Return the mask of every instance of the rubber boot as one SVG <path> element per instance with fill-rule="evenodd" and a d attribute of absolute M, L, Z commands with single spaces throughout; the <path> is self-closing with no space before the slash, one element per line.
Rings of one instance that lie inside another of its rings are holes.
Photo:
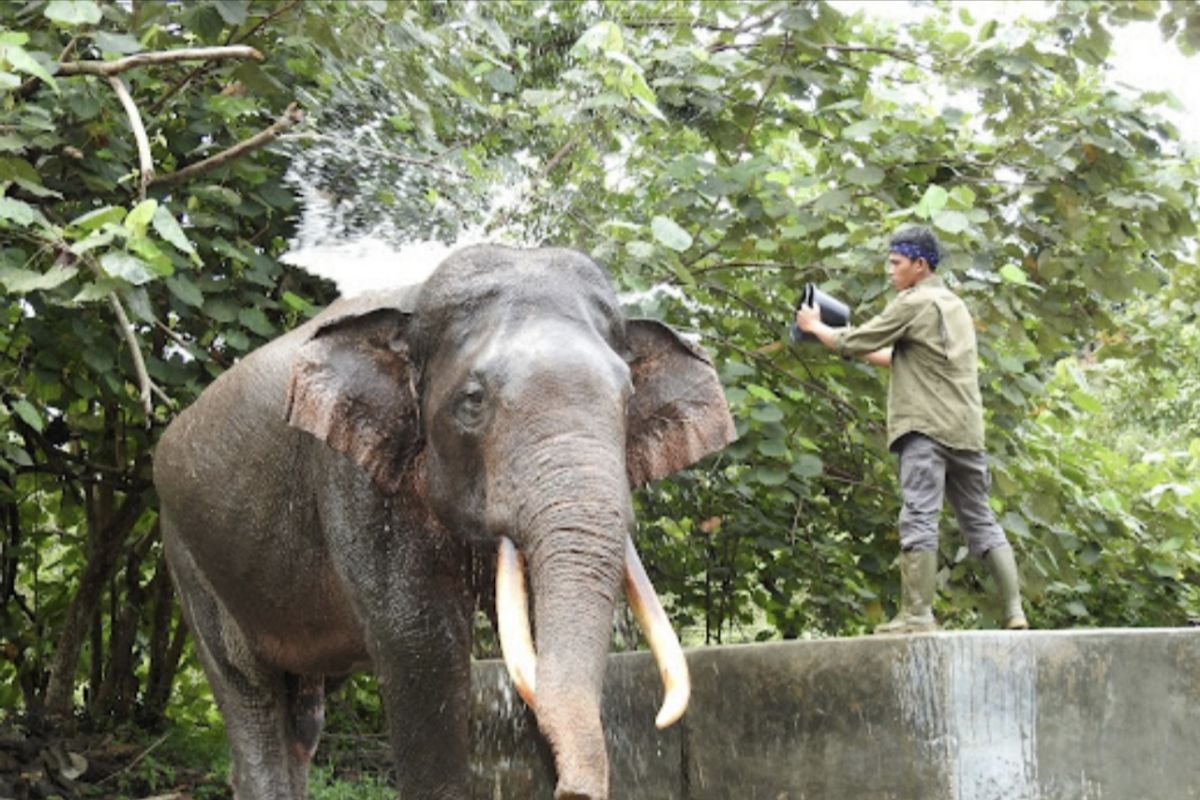
<path fill-rule="evenodd" d="M 908 551 L 900 553 L 901 583 L 901 609 L 894 619 L 875 628 L 875 634 L 902 634 L 932 631 L 939 629 L 932 613 L 932 606 L 936 585 L 937 551 Z"/>
<path fill-rule="evenodd" d="M 1019 586 L 1019 575 L 1011 546 L 1005 545 L 993 549 L 985 554 L 984 559 L 997 586 L 1004 617 L 1003 628 L 1013 630 L 1028 629 L 1029 625 L 1023 612 Z"/>

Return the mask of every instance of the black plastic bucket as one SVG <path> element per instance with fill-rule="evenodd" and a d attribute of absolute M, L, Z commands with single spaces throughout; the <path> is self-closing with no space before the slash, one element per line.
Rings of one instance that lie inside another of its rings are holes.
<path fill-rule="evenodd" d="M 813 283 L 806 283 L 794 309 L 814 305 L 819 308 L 821 321 L 828 326 L 838 328 L 848 326 L 850 318 L 850 310 L 848 306 L 817 288 Z M 816 339 L 813 335 L 801 331 L 795 326 L 794 313 L 790 325 L 790 335 L 793 342 L 801 342 Z"/>

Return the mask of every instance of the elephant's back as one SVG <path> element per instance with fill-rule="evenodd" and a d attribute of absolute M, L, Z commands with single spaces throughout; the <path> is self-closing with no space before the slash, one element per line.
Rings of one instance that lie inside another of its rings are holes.
<path fill-rule="evenodd" d="M 154 480 L 162 501 L 170 505 L 186 503 L 191 492 L 210 486 L 218 478 L 235 478 L 251 466 L 254 459 L 274 450 L 286 431 L 284 415 L 290 366 L 303 339 L 298 329 L 254 351 L 215 379 L 190 406 L 177 415 L 160 436 L 154 452 Z"/>
<path fill-rule="evenodd" d="M 316 439 L 286 424 L 285 414 L 290 365 L 306 334 L 297 330 L 255 351 L 218 378 L 164 432 L 155 451 L 154 473 L 163 519 L 163 534 L 173 569 L 197 571 L 272 662 L 294 666 L 300 650 L 292 652 L 283 644 L 299 642 L 310 655 L 345 651 L 357 637 L 350 610 L 340 592 L 319 525 L 312 474 Z M 328 654 L 322 660 L 336 663 L 337 658 Z M 335 632 L 336 643 L 324 641 Z"/>

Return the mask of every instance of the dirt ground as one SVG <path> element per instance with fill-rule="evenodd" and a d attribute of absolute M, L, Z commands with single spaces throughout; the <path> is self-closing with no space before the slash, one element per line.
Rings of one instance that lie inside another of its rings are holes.
<path fill-rule="evenodd" d="M 170 765 L 155 757 L 157 747 L 167 736 L 155 737 L 153 732 L 145 732 L 146 743 L 136 744 L 121 741 L 113 732 L 90 732 L 73 723 L 49 725 L 45 723 L 13 722 L 0 722 L 0 800 L 81 800 L 93 798 L 128 798 L 132 800 L 228 800 L 233 796 L 222 780 L 208 770 Z"/>

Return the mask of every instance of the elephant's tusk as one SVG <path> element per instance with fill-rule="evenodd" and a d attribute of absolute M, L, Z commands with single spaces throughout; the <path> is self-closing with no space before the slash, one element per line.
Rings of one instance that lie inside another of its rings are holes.
<path fill-rule="evenodd" d="M 665 696 L 655 722 L 657 729 L 665 729 L 680 719 L 686 710 L 690 695 L 690 680 L 686 660 L 679 642 L 641 562 L 631 538 L 626 541 L 625 588 L 629 604 L 646 637 L 659 668 L 664 685 Z"/>
<path fill-rule="evenodd" d="M 502 535 L 499 542 L 496 575 L 496 605 L 500 644 L 506 667 L 518 693 L 530 708 L 535 708 L 535 694 L 536 656 L 529 622 L 527 598 L 524 579 L 524 560 L 511 539 Z"/>

